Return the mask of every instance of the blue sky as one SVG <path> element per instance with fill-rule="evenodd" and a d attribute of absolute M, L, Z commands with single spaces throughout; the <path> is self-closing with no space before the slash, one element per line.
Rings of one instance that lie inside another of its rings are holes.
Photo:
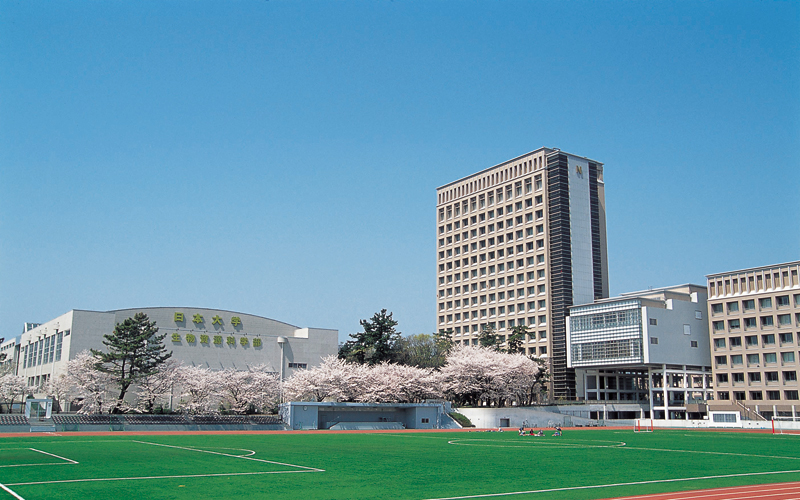
<path fill-rule="evenodd" d="M 545 145 L 604 162 L 611 294 L 688 282 L 705 284 L 705 274 L 795 260 L 800 250 L 800 2 L 506 2 L 386 1 L 364 2 L 45 2 L 8 0 L 0 6 L 0 337 L 18 335 L 24 321 L 46 321 L 73 308 L 95 310 L 155 306 L 200 306 L 257 314 L 298 325 L 339 329 L 341 339 L 359 329 L 358 321 L 383 308 L 393 311 L 403 334 L 429 333 L 435 330 L 435 187 Z"/>

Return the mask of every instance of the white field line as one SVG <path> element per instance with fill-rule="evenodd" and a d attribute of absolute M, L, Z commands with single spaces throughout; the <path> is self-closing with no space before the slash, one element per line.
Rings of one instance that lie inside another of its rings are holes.
<path fill-rule="evenodd" d="M 436 498 L 427 500 L 457 500 L 509 496 L 553 492 L 571 491 L 626 486 L 694 481 L 701 480 L 753 476 L 783 474 L 796 473 L 800 473 L 800 470 L 789 470 L 785 471 L 777 471 L 718 475 L 668 479 L 631 482 L 569 487 L 522 491 L 499 493 L 495 493 L 461 496 Z"/>
<path fill-rule="evenodd" d="M 261 472 L 216 473 L 212 474 L 176 475 L 156 476 L 128 477 L 106 478 L 93 478 L 64 480 L 42 481 L 14 483 L 9 483 L 8 486 L 40 485 L 51 484 L 88 482 L 111 481 L 144 480 L 182 478 L 196 478 L 211 477 L 234 476 L 277 474 L 306 473 L 316 472 L 321 470 L 318 469 L 314 470 L 271 471 Z"/>
<path fill-rule="evenodd" d="M 47 455 L 63 460 L 69 462 L 73 464 L 78 464 L 79 462 L 63 457 L 47 452 L 32 448 L 29 448 L 30 450 Z"/>
<path fill-rule="evenodd" d="M 265 463 L 274 464 L 303 469 L 316 472 L 325 472 L 325 470 L 316 468 L 267 460 L 256 458 L 249 456 L 242 456 L 193 448 L 169 445 L 135 440 L 131 440 L 134 442 L 144 444 L 185 450 L 212 454 L 247 460 L 250 460 Z"/>
<path fill-rule="evenodd" d="M 14 464 L 0 465 L 0 468 L 17 467 L 36 466 L 65 465 L 78 464 L 78 462 L 73 460 L 62 457 L 57 455 L 32 448 L 24 448 L 7 448 L 4 450 L 19 449 L 29 450 L 51 456 L 59 459 L 64 460 L 64 462 L 52 463 L 43 463 L 21 464 Z"/>
<path fill-rule="evenodd" d="M 625 442 L 614 442 L 608 445 L 599 445 L 572 443 L 566 443 L 550 441 L 526 441 L 525 444 L 493 444 L 501 441 L 496 441 L 477 439 L 458 439 L 448 441 L 448 444 L 462 446 L 492 447 L 503 448 L 528 448 L 537 447 L 560 448 L 565 448 L 569 447 L 576 448 L 621 448 L 627 446 Z M 467 443 L 463 441 L 474 441 L 474 443 Z"/>
<path fill-rule="evenodd" d="M 1 488 L 13 496 L 18 500 L 25 500 L 25 499 L 9 488 L 5 485 L 1 483 L 0 484 L 0 488 Z"/>

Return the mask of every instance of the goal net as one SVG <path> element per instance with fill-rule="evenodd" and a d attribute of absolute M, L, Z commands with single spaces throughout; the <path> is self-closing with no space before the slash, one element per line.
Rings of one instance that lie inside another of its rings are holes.
<path fill-rule="evenodd" d="M 795 417 L 785 416 L 776 416 L 772 418 L 772 430 L 773 434 L 789 434 L 800 435 L 800 416 Z"/>
<path fill-rule="evenodd" d="M 634 432 L 653 432 L 653 423 L 652 419 L 636 419 L 634 422 Z"/>

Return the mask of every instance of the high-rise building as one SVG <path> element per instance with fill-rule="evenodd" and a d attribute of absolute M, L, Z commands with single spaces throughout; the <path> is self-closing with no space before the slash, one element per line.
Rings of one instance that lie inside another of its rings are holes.
<path fill-rule="evenodd" d="M 798 383 L 800 320 L 800 261 L 708 275 L 708 298 L 711 347 L 717 402 L 735 401 L 767 418 L 774 416 L 800 416 L 800 387 Z"/>
<path fill-rule="evenodd" d="M 608 277 L 603 169 L 602 163 L 554 149 L 542 148 L 439 187 L 437 195 L 437 329 L 450 331 L 456 344 L 477 344 L 480 331 L 490 327 L 506 341 L 514 326 L 526 326 L 525 353 L 548 359 L 551 372 L 551 395 L 555 398 L 575 399 L 575 373 L 567 364 L 567 352 L 565 318 L 571 305 L 588 303 L 608 296 Z"/>

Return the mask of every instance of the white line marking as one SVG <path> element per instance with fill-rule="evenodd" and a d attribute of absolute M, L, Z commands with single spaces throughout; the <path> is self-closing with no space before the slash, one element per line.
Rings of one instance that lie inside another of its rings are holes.
<path fill-rule="evenodd" d="M 796 473 L 800 473 L 800 470 L 790 470 L 786 471 L 778 471 L 746 473 L 693 477 L 632 482 L 569 487 L 534 490 L 512 492 L 483 494 L 452 497 L 446 497 L 431 499 L 427 500 L 456 500 L 508 496 L 552 492 L 570 491 L 625 486 L 679 482 L 683 482 L 710 479 L 741 477 L 765 475 Z"/>
<path fill-rule="evenodd" d="M 179 446 L 132 440 L 132 442 L 151 445 L 187 450 L 224 456 L 267 463 L 280 465 L 297 468 L 305 469 L 317 472 L 325 472 L 325 470 L 311 467 L 297 465 L 278 462 L 255 458 L 248 456 L 242 456 L 193 448 L 183 447 Z"/>
<path fill-rule="evenodd" d="M 39 485 L 48 484 L 73 483 L 82 482 L 109 481 L 141 480 L 156 479 L 181 478 L 195 478 L 210 477 L 255 475 L 276 474 L 305 473 L 310 473 L 319 471 L 321 470 L 294 470 L 292 471 L 279 471 L 257 472 L 224 473 L 210 474 L 179 475 L 157 476 L 130 477 L 104 478 L 75 479 L 67 480 L 40 481 L 32 482 L 9 483 L 9 486 Z"/>
<path fill-rule="evenodd" d="M 9 493 L 17 499 L 20 500 L 25 500 L 25 499 L 9 488 L 5 485 L 1 483 L 0 484 L 0 488 L 1 488 Z"/>
<path fill-rule="evenodd" d="M 73 464 L 78 464 L 79 462 L 63 457 L 47 452 L 32 448 L 29 448 L 30 450 L 47 455 L 64 460 Z"/>
<path fill-rule="evenodd" d="M 565 448 L 569 447 L 578 448 L 619 448 L 627 446 L 625 442 L 620 442 L 604 441 L 613 444 L 605 445 L 584 444 L 571 442 L 561 442 L 540 440 L 524 441 L 525 444 L 494 444 L 495 443 L 504 443 L 509 441 L 504 441 L 480 439 L 457 439 L 448 441 L 450 445 L 489 447 L 511 448 L 551 447 L 556 448 Z M 604 442 L 602 441 L 589 441 L 589 443 L 594 442 Z M 468 443 L 464 441 L 472 441 L 476 443 Z M 521 441 L 516 442 L 521 443 Z"/>

